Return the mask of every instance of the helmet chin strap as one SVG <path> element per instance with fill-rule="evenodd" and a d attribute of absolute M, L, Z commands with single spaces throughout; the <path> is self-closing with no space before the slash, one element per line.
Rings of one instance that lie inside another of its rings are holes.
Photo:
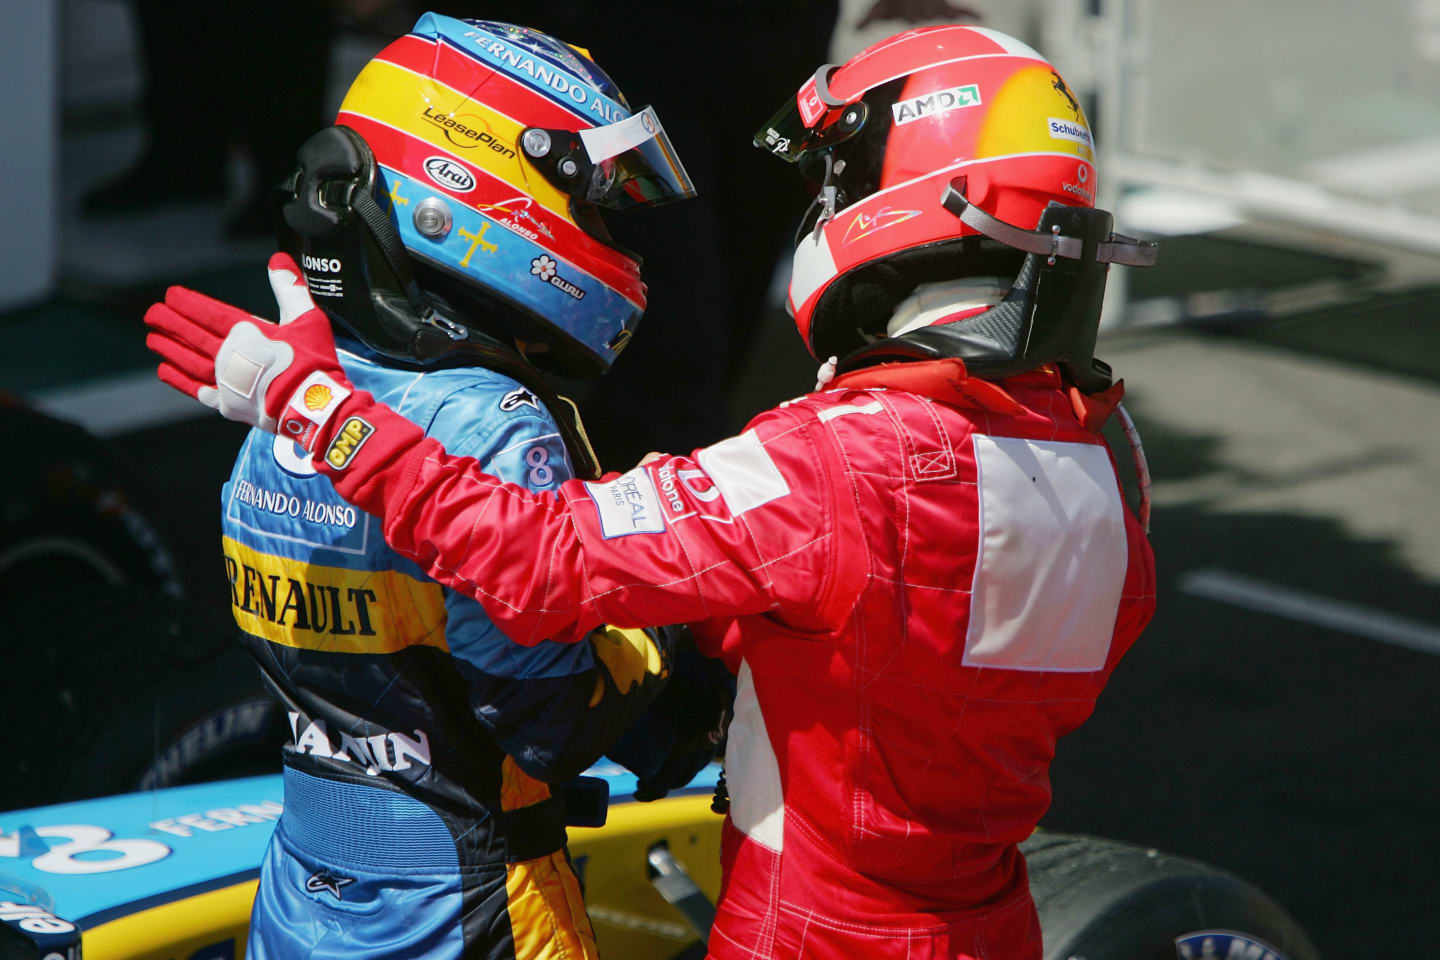
<path fill-rule="evenodd" d="M 1114 264 L 1149 266 L 1155 262 L 1156 244 L 1112 233 L 1112 215 L 1102 210 L 1051 204 L 1042 213 L 1037 229 L 1031 230 L 1004 221 L 970 203 L 964 196 L 962 178 L 955 178 L 942 194 L 942 205 L 967 226 L 991 240 L 1020 251 L 1027 256 L 1011 288 L 997 304 L 971 315 L 949 318 L 927 325 L 907 324 L 905 330 L 877 340 L 848 354 L 837 363 L 841 372 L 875 363 L 959 357 L 973 376 L 997 381 L 1054 361 L 1083 393 L 1096 393 L 1109 387 L 1113 380 L 1110 367 L 1093 356 L 1108 266 Z"/>

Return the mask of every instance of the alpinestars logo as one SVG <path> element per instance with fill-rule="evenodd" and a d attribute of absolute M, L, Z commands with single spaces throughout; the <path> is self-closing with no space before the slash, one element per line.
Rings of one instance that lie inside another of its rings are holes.
<path fill-rule="evenodd" d="M 558 274 L 558 263 L 552 258 L 543 254 L 531 261 L 531 273 L 539 279 L 578 301 L 584 298 L 585 291 Z"/>
<path fill-rule="evenodd" d="M 522 386 L 508 393 L 499 401 L 499 409 L 505 412 L 512 412 L 522 406 L 528 406 L 537 410 L 539 409 L 538 401 L 535 395 Z"/>
<path fill-rule="evenodd" d="M 305 886 L 306 890 L 313 893 L 329 892 L 338 900 L 344 900 L 340 889 L 356 881 L 352 878 L 336 875 L 327 870 L 322 870 L 308 877 Z"/>

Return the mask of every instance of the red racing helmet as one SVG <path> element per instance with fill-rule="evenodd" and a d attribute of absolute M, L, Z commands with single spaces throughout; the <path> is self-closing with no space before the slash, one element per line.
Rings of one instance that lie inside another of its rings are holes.
<path fill-rule="evenodd" d="M 990 359 L 1009 358 L 989 371 L 998 377 L 1057 358 L 1025 354 L 1043 276 L 1087 273 L 1086 316 L 1077 318 L 1072 289 L 1066 326 L 1089 323 L 1091 348 L 1106 264 L 1153 262 L 1154 247 L 1111 235 L 1109 214 L 1093 210 L 1097 180 L 1093 139 L 1082 105 L 1051 64 L 1031 47 L 998 31 L 965 25 L 914 29 L 873 45 L 842 65 L 822 66 L 755 136 L 755 144 L 799 165 L 802 173 L 819 184 L 819 193 L 797 231 L 788 307 L 809 350 L 818 358 L 851 356 L 888 339 L 886 326 L 896 308 L 921 286 L 971 277 L 999 277 L 1008 308 L 954 342 L 921 353 L 961 355 L 978 374 L 985 376 L 987 360 L 966 344 L 980 344 Z M 998 319 L 1014 329 L 990 330 Z"/>

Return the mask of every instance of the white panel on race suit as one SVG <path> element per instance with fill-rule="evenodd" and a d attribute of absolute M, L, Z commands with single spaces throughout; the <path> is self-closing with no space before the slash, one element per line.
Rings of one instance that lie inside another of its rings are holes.
<path fill-rule="evenodd" d="M 981 528 L 964 661 L 969 666 L 1082 673 L 1102 669 L 1107 659 L 1127 567 L 1128 544 L 1118 484 L 1105 447 L 1090 444 L 995 437 L 976 434 L 974 438 Z"/>

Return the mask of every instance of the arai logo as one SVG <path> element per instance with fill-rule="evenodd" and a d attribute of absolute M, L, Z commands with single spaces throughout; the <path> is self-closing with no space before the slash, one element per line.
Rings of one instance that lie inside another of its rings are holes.
<path fill-rule="evenodd" d="M 432 180 L 441 186 L 457 192 L 469 192 L 475 188 L 475 180 L 469 171 L 459 164 L 448 158 L 441 156 L 435 156 L 427 159 L 424 164 L 425 171 Z"/>

